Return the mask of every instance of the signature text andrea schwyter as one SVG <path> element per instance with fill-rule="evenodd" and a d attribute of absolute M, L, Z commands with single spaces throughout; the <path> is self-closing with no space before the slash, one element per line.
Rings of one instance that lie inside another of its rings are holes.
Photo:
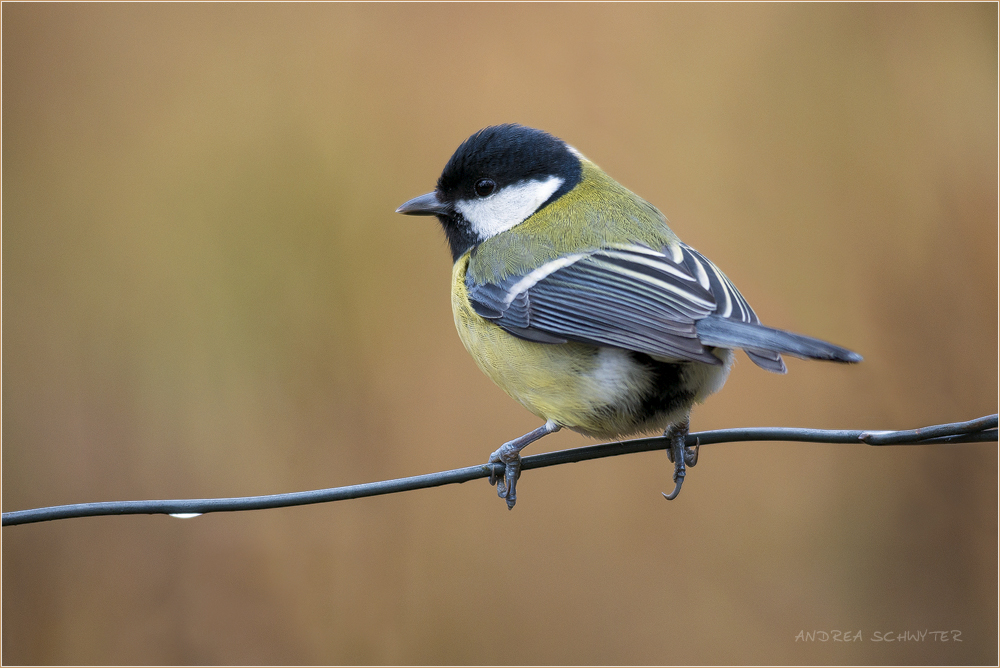
<path fill-rule="evenodd" d="M 867 640 L 874 642 L 962 642 L 960 630 L 930 630 L 879 631 L 874 631 L 866 637 L 862 630 L 824 630 L 800 631 L 795 637 L 795 642 L 860 642 Z"/>

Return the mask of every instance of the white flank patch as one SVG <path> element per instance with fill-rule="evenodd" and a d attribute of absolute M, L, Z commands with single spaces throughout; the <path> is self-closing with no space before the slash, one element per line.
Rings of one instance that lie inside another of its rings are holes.
<path fill-rule="evenodd" d="M 506 187 L 483 199 L 461 200 L 456 203 L 455 207 L 470 224 L 472 229 L 482 241 L 515 227 L 533 214 L 564 183 L 563 179 L 552 175 L 546 181 L 529 180 Z"/>
<path fill-rule="evenodd" d="M 695 400 L 699 404 L 709 396 L 720 390 L 727 380 L 734 359 L 733 350 L 722 348 L 717 348 L 712 352 L 723 363 L 719 366 L 704 364 L 694 364 L 686 365 L 684 376 L 684 382 L 687 387 L 698 388 Z"/>
<path fill-rule="evenodd" d="M 626 400 L 640 389 L 646 389 L 650 372 L 645 366 L 635 362 L 627 351 L 615 348 L 607 348 L 601 347 L 598 352 L 596 369 L 592 373 L 591 377 L 601 402 L 610 405 L 617 405 Z"/>

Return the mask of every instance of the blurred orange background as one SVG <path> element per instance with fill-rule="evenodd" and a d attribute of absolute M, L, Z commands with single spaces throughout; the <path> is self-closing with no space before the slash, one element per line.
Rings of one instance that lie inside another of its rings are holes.
<path fill-rule="evenodd" d="M 393 214 L 399 203 L 430 190 L 449 155 L 470 133 L 491 123 L 518 122 L 552 131 L 662 210 L 683 239 L 719 264 L 768 324 L 826 338 L 866 355 L 856 368 L 791 360 L 787 377 L 763 373 L 741 355 L 726 389 L 693 413 L 692 430 L 747 426 L 895 429 L 969 419 L 997 411 L 997 4 L 3 4 L 3 510 L 106 500 L 239 496 L 324 488 L 480 464 L 500 444 L 539 425 L 479 372 L 454 333 L 449 302 L 450 257 L 436 221 Z M 997 444 L 884 448 L 838 445 L 743 443 L 707 447 L 678 500 L 665 503 L 672 467 L 659 451 L 528 472 L 520 479 L 518 507 L 510 513 L 485 482 L 302 508 L 210 515 L 190 520 L 145 516 L 65 520 L 2 530 L 4 664 L 622 663 L 995 664 L 997 660 Z M 961 641 L 876 642 L 876 633 L 959 630 Z M 563 431 L 530 447 L 531 453 L 592 443 Z M 862 632 L 856 642 L 795 640 L 801 631 Z"/>

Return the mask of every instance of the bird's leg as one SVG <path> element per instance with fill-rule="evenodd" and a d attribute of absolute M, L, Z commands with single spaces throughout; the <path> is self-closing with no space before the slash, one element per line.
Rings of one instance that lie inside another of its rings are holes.
<path fill-rule="evenodd" d="M 670 440 L 667 452 L 669 460 L 674 463 L 674 475 L 675 489 L 669 494 L 663 494 L 667 500 L 672 500 L 678 496 L 684 481 L 686 473 L 686 466 L 694 467 L 697 463 L 700 446 L 686 447 L 685 443 L 689 428 L 689 420 L 686 416 L 683 420 L 669 426 L 664 435 Z"/>
<path fill-rule="evenodd" d="M 518 438 L 508 442 L 492 453 L 489 459 L 489 464 L 501 463 L 505 465 L 505 472 L 502 480 L 492 472 L 490 476 L 490 485 L 496 485 L 498 496 L 506 500 L 508 509 L 512 509 L 516 502 L 515 485 L 520 474 L 521 464 L 520 451 L 528 445 L 546 435 L 558 431 L 561 427 L 550 420 L 542 426 Z"/>

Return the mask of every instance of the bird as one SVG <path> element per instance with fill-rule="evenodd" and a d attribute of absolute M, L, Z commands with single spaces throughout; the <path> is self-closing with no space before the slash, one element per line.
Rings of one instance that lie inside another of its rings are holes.
<path fill-rule="evenodd" d="M 738 348 L 758 366 L 773 373 L 786 373 L 782 355 L 844 363 L 862 362 L 859 354 L 819 339 L 764 326 L 734 284 L 706 257 L 680 240 L 658 209 L 618 183 L 574 147 L 544 131 L 513 123 L 485 127 L 464 140 L 446 163 L 433 191 L 407 201 L 396 209 L 397 214 L 438 217 L 452 255 L 451 305 L 459 338 L 484 374 L 545 424 L 500 446 L 489 456 L 490 483 L 513 510 L 521 467 L 520 452 L 529 444 L 564 427 L 594 438 L 613 439 L 661 431 L 667 439 L 667 454 L 674 467 L 672 500 L 679 494 L 688 468 L 697 464 L 698 446 L 686 446 L 691 409 L 724 386 Z"/>

